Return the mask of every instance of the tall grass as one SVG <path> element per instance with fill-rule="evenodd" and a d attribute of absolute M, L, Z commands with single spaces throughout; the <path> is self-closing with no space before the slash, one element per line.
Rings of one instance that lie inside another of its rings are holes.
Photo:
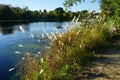
<path fill-rule="evenodd" d="M 59 35 L 53 35 L 56 36 L 55 39 L 53 39 L 51 43 L 51 47 L 45 54 L 44 52 L 42 56 L 39 56 L 31 58 L 32 57 L 26 57 L 29 59 L 24 60 L 22 63 L 22 67 L 20 67 L 20 71 L 22 74 L 22 80 L 69 80 L 80 79 L 80 75 L 82 71 L 86 69 L 86 67 L 89 67 L 91 63 L 90 63 L 94 58 L 94 54 L 108 46 L 111 38 L 111 35 L 114 34 L 111 30 L 110 27 L 111 23 L 107 22 L 104 22 L 104 18 L 100 17 L 98 18 L 93 19 L 89 19 L 83 20 L 83 22 L 81 24 L 77 25 L 72 25 L 75 27 L 61 36 Z"/>

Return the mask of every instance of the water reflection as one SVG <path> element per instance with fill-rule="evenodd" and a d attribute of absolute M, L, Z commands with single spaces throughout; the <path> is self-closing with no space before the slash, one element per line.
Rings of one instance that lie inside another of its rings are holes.
<path fill-rule="evenodd" d="M 5 35 L 12 34 L 13 32 L 13 28 L 7 28 L 9 29 L 3 28 L 0 27 L 0 30 L 4 36 Z"/>
<path fill-rule="evenodd" d="M 16 31 L 20 31 L 21 30 L 17 27 L 19 26 L 23 26 L 24 30 L 29 32 L 30 30 L 30 26 L 29 22 L 0 22 L 0 34 L 1 32 L 3 36 L 4 35 L 13 34 L 15 30 Z"/>
<path fill-rule="evenodd" d="M 56 27 L 62 27 L 67 24 L 72 25 L 70 22 L 38 22 L 30 23 L 26 22 L 28 23 L 10 22 L 0 22 L 0 76 L 1 74 L 3 75 L 1 76 L 0 77 L 0 80 L 8 80 L 9 76 L 11 77 L 12 74 L 14 74 L 7 71 L 12 67 L 15 67 L 13 66 L 16 62 L 17 64 L 17 61 L 21 60 L 22 57 L 28 52 L 34 54 L 35 54 L 39 51 L 42 52 L 42 51 L 47 44 L 48 46 L 48 40 L 40 40 L 40 41 L 39 43 L 37 39 L 31 37 L 30 33 L 33 33 L 35 37 L 40 37 L 40 36 L 44 31 L 45 29 L 47 33 L 54 32 Z M 22 33 L 19 28 L 19 26 L 22 26 L 25 31 L 25 33 Z M 18 44 L 20 44 L 24 45 L 24 48 L 20 48 L 19 49 Z M 22 53 L 20 54 L 15 54 L 15 51 L 19 51 Z M 58 30 L 60 31 L 58 32 L 61 32 L 65 29 L 63 28 Z"/>

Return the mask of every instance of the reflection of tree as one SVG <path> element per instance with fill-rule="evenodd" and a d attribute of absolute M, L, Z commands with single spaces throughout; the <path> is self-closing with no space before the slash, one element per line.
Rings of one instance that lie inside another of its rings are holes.
<path fill-rule="evenodd" d="M 0 31 L 3 35 L 12 34 L 14 30 L 15 31 L 20 29 L 18 28 L 21 24 L 22 25 L 25 31 L 30 31 L 30 24 L 29 26 L 30 22 L 18 21 L 19 22 L 15 21 L 17 22 L 1 22 L 0 25 Z"/>
<path fill-rule="evenodd" d="M 56 23 L 56 27 L 57 29 L 61 29 L 63 24 L 62 22 L 58 22 L 60 23 Z"/>
<path fill-rule="evenodd" d="M 0 29 L 3 35 L 6 35 L 14 33 L 13 32 L 13 28 L 12 27 L 8 28 L 4 28 L 0 27 L 2 29 Z"/>

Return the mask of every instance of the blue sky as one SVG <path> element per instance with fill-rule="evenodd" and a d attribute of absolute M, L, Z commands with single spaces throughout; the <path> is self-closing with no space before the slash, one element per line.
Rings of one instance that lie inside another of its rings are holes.
<path fill-rule="evenodd" d="M 63 7 L 64 8 L 63 4 L 64 0 L 0 0 L 0 4 L 11 4 L 13 6 L 21 7 L 22 8 L 26 6 L 28 6 L 30 10 L 42 10 L 46 9 L 48 11 L 53 10 L 58 7 Z M 93 10 L 100 11 L 99 8 L 100 10 L 99 1 L 98 0 L 94 3 L 91 3 L 90 0 L 86 0 L 86 2 L 78 5 L 76 6 L 75 4 L 71 9 L 71 11 L 76 11 L 87 10 L 92 11 Z"/>

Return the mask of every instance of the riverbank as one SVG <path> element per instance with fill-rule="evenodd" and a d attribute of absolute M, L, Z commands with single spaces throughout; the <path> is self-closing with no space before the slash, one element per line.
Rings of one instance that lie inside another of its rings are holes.
<path fill-rule="evenodd" d="M 104 50 L 98 54 L 94 55 L 96 56 L 96 60 L 93 61 L 91 67 L 90 67 L 86 70 L 82 72 L 81 73 L 79 76 L 80 77 L 83 79 L 88 80 L 119 80 L 120 78 L 120 38 L 116 38 L 118 39 L 113 39 L 111 47 L 108 48 Z"/>
<path fill-rule="evenodd" d="M 56 30 L 56 32 L 55 33 L 51 33 L 49 34 L 45 32 L 45 34 L 51 41 L 49 48 L 45 48 L 47 49 L 42 53 L 39 53 L 34 56 L 28 55 L 25 56 L 25 59 L 20 62 L 20 66 L 18 72 L 21 80 L 59 80 L 75 80 L 87 78 L 89 79 L 92 77 L 93 79 L 96 75 L 102 76 L 105 74 L 101 73 L 95 73 L 94 75 L 94 71 L 92 73 L 92 69 L 93 67 L 93 71 L 96 64 L 94 64 L 97 60 L 99 55 L 101 51 L 105 52 L 106 49 L 112 47 L 110 46 L 114 43 L 111 41 L 115 40 L 114 37 L 119 37 L 119 30 L 118 25 L 115 25 L 113 20 L 109 19 L 111 20 L 106 21 L 106 19 L 103 15 L 103 17 L 100 17 L 93 19 L 90 20 L 89 18 L 84 20 L 80 24 L 76 24 L 78 21 L 79 17 L 75 19 L 74 19 L 71 21 L 75 24 L 73 25 L 68 27 L 65 33 L 58 33 L 60 32 Z M 93 74 L 88 77 L 85 76 L 90 73 L 86 74 L 87 71 L 91 73 L 89 74 Z M 96 70 L 97 68 L 97 67 L 95 68 Z M 52 39 L 51 37 L 52 34 Z"/>

